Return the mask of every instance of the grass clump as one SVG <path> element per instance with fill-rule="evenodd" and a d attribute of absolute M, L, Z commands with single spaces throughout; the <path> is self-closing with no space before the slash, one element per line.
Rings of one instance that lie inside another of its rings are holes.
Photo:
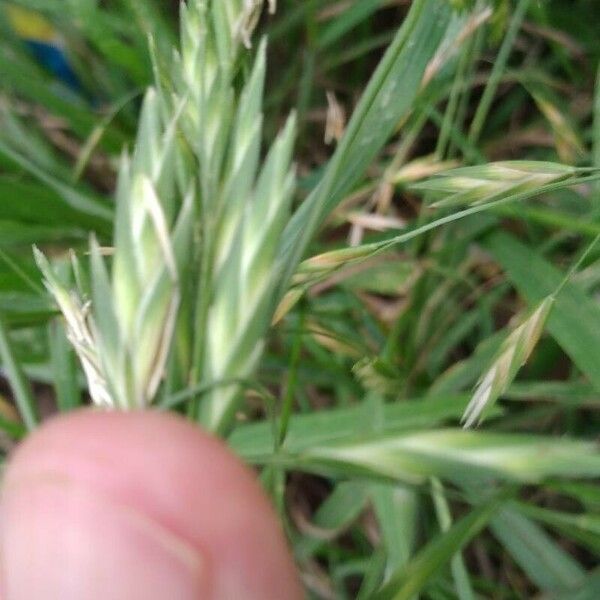
<path fill-rule="evenodd" d="M 595 597 L 599 460 L 597 448 L 600 347 L 597 260 L 600 119 L 595 30 L 600 24 L 586 3 L 474 2 L 387 2 L 190 0 L 179 8 L 156 2 L 61 3 L 20 0 L 13 4 L 41 11 L 67 52 L 80 88 L 61 83 L 34 60 L 2 14 L 0 178 L 0 357 L 6 388 L 0 392 L 0 440 L 6 449 L 36 426 L 47 411 L 72 409 L 90 400 L 106 408 L 176 410 L 223 436 L 242 458 L 257 468 L 284 520 L 310 598 L 442 598 Z M 327 146 L 322 135 L 332 127 L 332 104 L 338 117 Z"/>

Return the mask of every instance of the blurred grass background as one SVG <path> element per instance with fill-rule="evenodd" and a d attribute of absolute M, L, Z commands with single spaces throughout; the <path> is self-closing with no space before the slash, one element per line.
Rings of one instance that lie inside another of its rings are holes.
<path fill-rule="evenodd" d="M 600 229 L 600 184 L 592 181 L 547 192 L 532 200 L 506 204 L 457 221 L 315 282 L 273 331 L 256 381 L 293 412 L 283 456 L 272 437 L 269 414 L 259 396 L 249 391 L 244 419 L 231 436 L 232 447 L 258 466 L 289 533 L 308 594 L 315 598 L 586 598 L 600 598 L 600 496 L 597 440 L 600 422 L 600 274 L 598 250 L 593 251 L 559 298 L 535 353 L 484 424 L 487 437 L 440 428 L 457 426 L 473 387 L 514 325 L 514 317 L 550 293 Z M 42 417 L 87 403 L 80 372 L 33 261 L 31 244 L 60 259 L 72 248 L 83 254 L 91 231 L 108 247 L 112 238 L 115 173 L 120 153 L 133 144 L 143 91 L 153 78 L 151 53 L 166 62 L 177 37 L 177 3 L 143 0 L 5 0 L 0 3 L 0 323 L 0 430 L 5 453 Z M 308 254 L 391 238 L 429 218 L 429 195 L 413 185 L 447 168 L 516 158 L 600 167 L 600 11 L 595 0 L 465 2 L 454 18 L 438 63 L 430 63 L 431 83 L 417 96 L 409 113 L 361 181 L 328 219 Z M 272 139 L 291 109 L 298 111 L 300 136 L 296 148 L 301 202 L 318 181 L 340 133 L 410 5 L 403 0 L 280 0 L 276 16 L 263 18 L 260 29 L 269 37 L 269 70 L 266 100 L 266 143 Z M 489 484 L 469 480 L 479 468 Z M 323 140 L 328 119 L 334 141 Z"/>

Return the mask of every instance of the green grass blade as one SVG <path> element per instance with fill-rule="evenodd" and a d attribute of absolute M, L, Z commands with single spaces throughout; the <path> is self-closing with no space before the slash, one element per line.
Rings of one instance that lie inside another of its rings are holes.
<path fill-rule="evenodd" d="M 456 553 L 451 560 L 451 569 L 457 593 L 459 600 L 474 600 L 475 596 L 470 581 L 468 572 L 461 553 Z M 431 479 L 432 496 L 440 529 L 446 533 L 452 526 L 452 516 L 450 506 L 448 501 L 442 483 L 436 478 Z"/>
<path fill-rule="evenodd" d="M 368 502 L 367 486 L 362 482 L 340 482 L 320 506 L 312 518 L 311 523 L 322 532 L 329 532 L 332 538 L 347 528 L 360 516 Z M 327 534 L 317 537 L 311 536 L 309 530 L 302 540 L 295 544 L 295 553 L 299 561 L 307 560 L 326 544 Z"/>
<path fill-rule="evenodd" d="M 300 451 L 312 446 L 350 437 L 363 430 L 372 416 L 370 408 L 365 406 L 357 406 L 294 416 L 290 421 L 284 447 L 289 451 Z M 400 403 L 384 405 L 382 423 L 384 431 L 388 432 L 435 426 L 448 419 L 459 420 L 467 401 L 467 396 L 455 396 L 443 395 L 426 401 L 410 400 Z M 229 439 L 230 445 L 241 455 L 248 460 L 254 460 L 262 456 L 267 456 L 272 453 L 276 443 L 271 424 L 264 422 L 238 426 Z"/>
<path fill-rule="evenodd" d="M 78 380 L 78 372 L 76 358 L 73 349 L 66 336 L 63 326 L 55 320 L 49 324 L 48 330 L 50 355 L 56 394 L 56 399 L 59 410 L 64 411 L 72 410 L 82 404 L 81 392 Z"/>
<path fill-rule="evenodd" d="M 595 168 L 600 168 L 600 61 L 597 68 L 595 88 L 593 111 L 592 140 L 592 163 Z M 600 182 L 596 182 L 594 187 L 595 191 L 595 195 L 592 195 L 592 199 L 594 210 L 597 213 L 600 209 Z"/>
<path fill-rule="evenodd" d="M 0 414 L 0 430 L 5 433 L 11 438 L 15 440 L 19 440 L 23 438 L 27 433 L 27 429 L 20 424 L 6 418 Z"/>
<path fill-rule="evenodd" d="M 386 552 L 386 579 L 409 562 L 414 550 L 417 539 L 418 520 L 421 506 L 420 498 L 414 491 L 406 488 L 385 483 L 375 483 L 370 486 L 370 493 L 374 509 L 381 531 L 382 545 Z"/>
<path fill-rule="evenodd" d="M 36 412 L 36 402 L 29 383 L 26 378 L 15 354 L 10 337 L 9 329 L 5 322 L 3 315 L 0 314 L 0 356 L 8 379 L 14 392 L 15 402 L 18 408 L 24 423 L 28 430 L 31 431 L 37 427 L 38 419 Z"/>
<path fill-rule="evenodd" d="M 583 512 L 579 513 L 570 513 L 544 508 L 523 502 L 519 502 L 518 509 L 521 514 L 552 528 L 561 535 L 578 543 L 587 548 L 593 553 L 600 555 L 600 514 Z"/>
<path fill-rule="evenodd" d="M 505 508 L 492 519 L 491 526 L 492 531 L 532 581 L 544 591 L 554 593 L 573 588 L 582 582 L 585 573 L 578 563 L 564 550 L 553 541 L 541 528 L 524 516 L 509 508 Z"/>
<path fill-rule="evenodd" d="M 597 600 L 598 596 L 598 592 L 600 589 L 600 568 L 596 568 L 590 575 L 586 577 L 582 583 L 578 586 L 576 590 L 570 590 L 564 593 L 561 593 L 556 596 L 557 600 Z"/>
<path fill-rule="evenodd" d="M 372 600 L 410 600 L 418 594 L 440 572 L 440 566 L 446 563 L 486 526 L 490 519 L 499 508 L 504 500 L 501 496 L 489 502 L 477 507 L 455 524 L 447 531 L 441 534 L 426 545 L 409 564 L 401 568 L 381 590 L 374 596 Z"/>
<path fill-rule="evenodd" d="M 323 50 L 336 42 L 343 36 L 379 9 L 385 0 L 357 0 L 336 18 L 331 21 L 324 29 L 318 38 L 318 45 L 319 49 Z"/>
<path fill-rule="evenodd" d="M 523 20 L 529 6 L 530 0 L 519 0 L 517 6 L 512 15 L 511 21 L 499 52 L 494 62 L 494 66 L 489 78 L 483 94 L 472 121 L 468 136 L 470 142 L 473 143 L 477 142 L 490 109 L 502 75 L 506 67 L 507 62 Z"/>
<path fill-rule="evenodd" d="M 82 193 L 57 179 L 51 174 L 46 172 L 35 165 L 25 157 L 16 152 L 4 143 L 0 141 L 0 153 L 4 154 L 26 171 L 35 177 L 61 196 L 66 204 L 74 209 L 88 214 L 94 216 L 101 225 L 111 222 L 113 212 L 110 207 Z"/>
<path fill-rule="evenodd" d="M 435 53 L 447 27 L 452 13 L 447 3 L 436 0 L 416 0 L 412 5 L 410 12 L 369 83 L 321 182 L 291 220 L 285 231 L 281 266 L 285 273 L 280 297 L 286 292 L 285 288 L 309 241 L 324 217 L 337 205 L 344 195 L 358 182 L 369 165 L 402 120 L 413 108 L 413 102 L 419 91 L 424 73 L 428 63 Z"/>
<path fill-rule="evenodd" d="M 464 484 L 498 478 L 513 481 L 535 483 L 551 477 L 598 477 L 600 473 L 600 456 L 594 443 L 563 438 L 518 434 L 503 434 L 447 429 L 369 438 L 311 447 L 289 459 L 292 465 L 320 472 L 389 479 L 417 485 L 425 483 L 430 476 Z"/>

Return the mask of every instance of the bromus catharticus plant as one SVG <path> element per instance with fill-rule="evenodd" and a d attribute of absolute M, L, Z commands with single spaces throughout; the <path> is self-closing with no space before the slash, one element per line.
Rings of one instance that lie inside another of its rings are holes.
<path fill-rule="evenodd" d="M 38 252 L 38 262 L 67 323 L 68 334 L 84 366 L 93 400 L 99 405 L 134 409 L 184 393 L 189 399 L 189 414 L 220 433 L 230 428 L 240 396 L 240 382 L 250 377 L 258 364 L 269 324 L 309 241 L 319 225 L 361 175 L 410 107 L 410 100 L 417 94 L 423 75 L 448 25 L 451 9 L 430 0 L 416 2 L 367 89 L 329 165 L 322 183 L 292 219 L 295 174 L 291 163 L 296 121 L 292 114 L 261 162 L 262 104 L 266 64 L 266 42 L 259 42 L 251 70 L 243 68 L 249 59 L 250 38 L 264 4 L 262 0 L 196 0 L 181 6 L 181 44 L 169 62 L 155 56 L 156 86 L 147 92 L 137 139 L 131 158 L 123 158 L 118 184 L 114 245 L 104 253 L 93 240 L 90 247 L 90 285 L 81 276 L 77 292 L 67 291 Z M 391 102 L 401 80 L 405 86 L 400 102 Z M 274 12 L 275 1 L 267 4 Z"/>
<path fill-rule="evenodd" d="M 65 321 L 95 402 L 109 408 L 174 407 L 223 434 L 238 456 L 262 471 L 262 480 L 287 522 L 309 593 L 338 597 L 484 596 L 509 579 L 523 596 L 584 594 L 597 588 L 596 574 L 586 568 L 597 544 L 590 518 L 600 464 L 591 426 L 600 388 L 599 271 L 596 249 L 561 291 L 565 268 L 598 231 L 597 169 L 600 164 L 600 103 L 579 102 L 581 92 L 591 99 L 590 61 L 561 43 L 559 63 L 551 30 L 569 33 L 556 9 L 542 11 L 527 0 L 510 2 L 288 2 L 269 29 L 269 47 L 282 51 L 265 94 L 273 116 L 297 98 L 304 164 L 297 194 L 292 193 L 293 121 L 260 125 L 266 47 L 252 31 L 273 5 L 265 1 L 185 0 L 179 44 L 167 12 L 162 35 L 156 1 L 62 3 L 44 2 L 44 11 L 70 35 L 85 26 L 81 47 L 92 52 L 98 34 L 118 47 L 96 57 L 89 70 L 91 88 L 103 103 L 103 112 L 61 104 L 4 38 L 0 40 L 3 132 L 0 136 L 0 373 L 10 384 L 22 424 L 5 411 L 4 385 L 0 391 L 0 443 L 20 439 L 39 425 L 47 404 L 38 405 L 37 391 L 54 382 L 58 408 L 65 412 L 81 405 L 81 377 L 62 326 Z M 44 145 L 24 103 L 45 106 L 83 151 L 73 174 L 74 158 Z M 308 115 L 321 115 L 330 89 L 351 116 L 321 162 L 322 136 Z M 32 241 L 53 261 L 37 256 L 65 319 L 54 320 L 29 254 Z M 365 226 L 346 248 L 338 234 L 353 222 L 353 217 L 403 217 L 379 231 Z M 378 26 L 394 14 L 405 19 L 365 90 L 364 84 L 390 30 Z M 129 142 L 119 180 L 116 212 L 103 195 L 121 147 Z M 121 98 L 131 84 L 145 85 L 154 76 L 140 117 L 130 99 L 125 112 Z M 241 400 L 247 389 L 256 390 L 275 407 L 266 418 Z M 570 29 L 595 62 L 593 26 L 586 44 L 582 35 L 589 18 Z M 321 502 L 314 503 L 313 482 L 304 472 L 329 480 Z M 482 578 L 478 562 L 487 555 L 510 570 L 493 569 Z M 137 49 L 139 65 L 130 65 L 118 39 Z M 61 260 L 58 250 L 76 244 L 78 261 Z M 314 574 L 324 551 L 334 557 L 328 569 Z M 326 543 L 303 525 L 307 520 L 329 536 Z M 590 157 L 577 153 L 578 141 L 593 142 Z M 97 232 L 89 250 L 80 244 L 90 230 Z M 138 143 L 129 141 L 133 123 L 139 123 Z M 323 222 L 334 235 L 314 237 Z M 119 85 L 110 91 L 102 66 Z M 280 129 L 286 133 L 271 144 L 271 132 Z M 5 88 L 15 89 L 4 111 Z M 484 526 L 490 533 L 471 543 Z M 269 323 L 280 322 L 272 340 Z"/>

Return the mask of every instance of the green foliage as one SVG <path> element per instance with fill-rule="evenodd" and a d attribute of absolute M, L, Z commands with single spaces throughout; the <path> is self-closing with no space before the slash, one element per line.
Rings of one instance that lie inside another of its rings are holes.
<path fill-rule="evenodd" d="M 599 549 L 600 463 L 597 444 L 600 379 L 599 253 L 593 241 L 599 233 L 600 87 L 596 33 L 600 25 L 592 0 L 539 2 L 389 2 L 385 0 L 246 2 L 242 0 L 189 0 L 179 10 L 156 0 L 15 0 L 0 4 L 0 373 L 12 391 L 9 400 L 0 394 L 0 444 L 21 438 L 40 423 L 37 395 L 52 396 L 57 410 L 68 411 L 92 401 L 122 409 L 152 405 L 158 410 L 175 410 L 221 434 L 243 459 L 256 466 L 284 519 L 311 598 L 514 598 L 519 597 L 596 598 L 599 573 L 590 568 Z M 47 20 L 79 80 L 80 90 L 71 89 L 38 63 L 4 16 L 7 4 L 38 11 Z M 334 148 L 323 143 L 329 91 L 349 117 Z M 469 426 L 483 420 L 479 432 L 459 429 L 463 414 Z"/>

